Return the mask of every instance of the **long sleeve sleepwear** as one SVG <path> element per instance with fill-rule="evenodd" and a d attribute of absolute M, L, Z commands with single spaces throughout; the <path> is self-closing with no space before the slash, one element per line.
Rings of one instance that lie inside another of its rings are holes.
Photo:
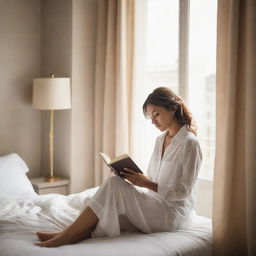
<path fill-rule="evenodd" d="M 148 175 L 149 179 L 158 184 L 158 191 L 156 192 L 146 189 L 136 187 L 117 176 L 111 177 L 105 181 L 91 200 L 88 205 L 95 213 L 99 219 L 99 221 L 93 233 L 93 237 L 108 236 L 119 236 L 120 232 L 132 229 L 136 229 L 146 233 L 169 231 L 185 225 L 189 221 L 194 205 L 193 195 L 192 191 L 196 181 L 201 164 L 202 156 L 200 147 L 196 137 L 186 126 L 183 126 L 172 139 L 162 157 L 162 150 L 164 141 L 167 131 L 166 131 L 156 139 L 156 143 L 154 149 L 148 168 Z"/>

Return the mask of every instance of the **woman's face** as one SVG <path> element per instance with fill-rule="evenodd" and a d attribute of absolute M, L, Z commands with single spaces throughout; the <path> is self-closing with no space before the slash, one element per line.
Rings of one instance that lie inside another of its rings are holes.
<path fill-rule="evenodd" d="M 172 124 L 174 120 L 174 116 L 173 111 L 166 110 L 165 108 L 158 106 L 150 104 L 148 104 L 146 109 L 149 117 L 152 121 L 152 125 L 153 124 L 161 131 L 163 131 L 169 128 Z"/>

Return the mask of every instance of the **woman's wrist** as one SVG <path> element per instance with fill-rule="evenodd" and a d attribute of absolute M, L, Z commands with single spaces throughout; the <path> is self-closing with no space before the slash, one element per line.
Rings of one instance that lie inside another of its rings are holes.
<path fill-rule="evenodd" d="M 158 184 L 149 180 L 146 187 L 147 188 L 155 192 L 157 192 Z"/>

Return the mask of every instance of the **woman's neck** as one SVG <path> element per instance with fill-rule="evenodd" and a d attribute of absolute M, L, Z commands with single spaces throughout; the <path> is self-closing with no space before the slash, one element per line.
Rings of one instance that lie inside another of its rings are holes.
<path fill-rule="evenodd" d="M 172 137 L 175 136 L 175 135 L 179 130 L 182 126 L 179 122 L 175 120 L 175 121 L 172 122 L 171 126 L 167 129 L 168 131 L 167 135 L 168 137 Z"/>

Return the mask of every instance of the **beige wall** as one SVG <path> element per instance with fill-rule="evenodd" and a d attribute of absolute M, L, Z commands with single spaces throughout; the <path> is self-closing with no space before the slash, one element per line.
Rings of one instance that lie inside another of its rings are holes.
<path fill-rule="evenodd" d="M 94 183 L 94 147 L 94 118 L 94 78 L 95 56 L 97 16 L 97 1 L 93 0 L 73 0 L 73 24 L 72 29 L 73 33 L 72 42 L 72 100 L 73 104 L 72 113 L 72 125 L 71 148 L 72 152 L 71 177 L 71 192 L 77 192 L 81 191 L 85 188 L 92 187 Z"/>
<path fill-rule="evenodd" d="M 33 109 L 31 105 L 32 85 L 32 79 L 40 75 L 40 60 L 41 62 L 40 49 L 41 45 L 40 38 L 40 15 L 41 0 L 1 0 L 0 3 L 0 99 L 0 154 L 2 155 L 7 153 L 16 152 L 25 160 L 30 169 L 29 176 L 36 176 L 40 175 L 41 129 L 41 113 Z"/>

